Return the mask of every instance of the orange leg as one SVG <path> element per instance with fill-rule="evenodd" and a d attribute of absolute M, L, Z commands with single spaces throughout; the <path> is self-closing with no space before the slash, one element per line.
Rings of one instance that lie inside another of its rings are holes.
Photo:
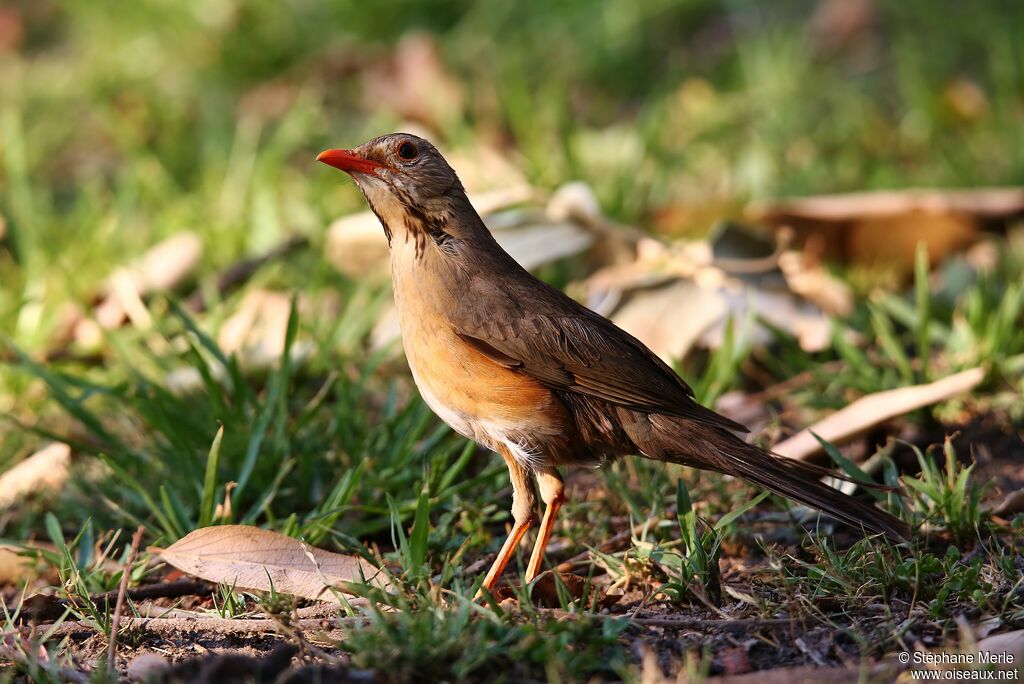
<path fill-rule="evenodd" d="M 545 511 L 540 528 L 526 572 L 525 580 L 527 583 L 531 582 L 538 576 L 546 547 L 552 533 L 557 514 L 564 501 L 564 484 L 558 472 L 553 469 L 549 471 L 539 471 L 537 476 L 542 498 L 546 505 Z"/>
<path fill-rule="evenodd" d="M 515 459 L 507 449 L 499 448 L 498 450 L 509 469 L 513 493 L 513 501 L 512 512 L 515 523 L 493 564 L 486 575 L 482 585 L 477 594 L 478 599 L 486 592 L 491 592 L 534 520 L 535 496 L 529 480 L 529 471 Z"/>
<path fill-rule="evenodd" d="M 498 555 L 486 575 L 483 583 L 477 595 L 479 599 L 485 592 L 492 592 L 497 581 L 511 559 L 528 529 L 532 521 L 528 520 L 522 523 L 517 522 L 513 527 Z"/>

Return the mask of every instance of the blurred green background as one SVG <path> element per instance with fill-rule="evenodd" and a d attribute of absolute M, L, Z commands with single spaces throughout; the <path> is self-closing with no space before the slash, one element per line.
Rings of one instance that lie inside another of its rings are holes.
<path fill-rule="evenodd" d="M 412 127 L 465 160 L 479 149 L 497 150 L 536 187 L 549 190 L 576 178 L 589 183 L 609 217 L 661 234 L 699 234 L 752 199 L 875 188 L 984 186 L 1024 184 L 1024 3 L 827 0 L 760 3 L 733 1 L 336 2 L 248 0 L 170 1 L 5 0 L 0 15 L 0 331 L 29 357 L 42 358 L 73 307 L 86 308 L 107 276 L 162 239 L 185 230 L 198 233 L 203 245 L 197 288 L 213 298 L 200 328 L 213 330 L 238 301 L 219 302 L 212 284 L 218 271 L 298 233 L 319 248 L 330 220 L 365 207 L 353 185 L 313 160 L 319 149 L 352 146 L 378 134 Z M 75 448 L 109 455 L 138 476 L 159 473 L 180 480 L 158 504 L 145 500 L 146 482 L 126 509 L 182 518 L 162 524 L 169 537 L 196 523 L 203 461 L 219 421 L 227 426 L 220 484 L 261 457 L 246 502 L 252 520 L 270 521 L 335 492 L 361 455 L 394 447 L 408 493 L 417 491 L 416 466 L 442 436 L 420 402 L 400 411 L 393 400 L 367 408 L 363 382 L 380 362 L 362 344 L 384 290 L 341 277 L 313 250 L 259 272 L 253 286 L 308 294 L 341 293 L 341 311 L 301 321 L 320 353 L 297 380 L 283 373 L 249 392 L 241 375 L 227 390 L 206 377 L 208 396 L 181 399 L 162 394 L 162 377 L 179 366 L 201 367 L 202 343 L 186 349 L 162 299 L 151 303 L 164 339 L 129 329 L 111 332 L 95 358 L 15 371 L 7 358 L 0 370 L 0 411 L 18 423 L 4 423 L 0 462 L 20 458 L 52 431 L 79 439 Z M 399 484 L 383 469 L 361 485 L 367 497 Z M 323 374 L 342 368 L 329 387 L 332 412 L 318 411 Z M 505 485 L 499 467 L 486 472 L 493 491 Z M 268 501 L 286 497 L 275 513 Z"/>
<path fill-rule="evenodd" d="M 534 184 L 550 188 L 570 179 L 584 179 L 594 187 L 606 213 L 625 221 L 672 230 L 701 230 L 724 208 L 749 198 L 889 187 L 1006 185 L 1024 182 L 1024 5 L 1006 2 L 733 1 L 392 2 L 383 3 L 245 0 L 111 2 L 6 0 L 0 8 L 0 211 L 7 229 L 0 255 L 0 324 L 28 344 L 51 325 L 56 301 L 88 291 L 111 267 L 165 235 L 185 228 L 198 231 L 214 246 L 205 257 L 221 266 L 297 230 L 315 237 L 328 219 L 361 206 L 353 189 L 311 160 L 325 146 L 348 146 L 416 120 L 446 151 L 484 141 L 506 150 Z M 384 80 L 400 41 L 419 30 L 434 38 L 450 92 L 438 88 L 430 66 L 410 78 L 430 86 L 426 95 L 398 79 Z"/>

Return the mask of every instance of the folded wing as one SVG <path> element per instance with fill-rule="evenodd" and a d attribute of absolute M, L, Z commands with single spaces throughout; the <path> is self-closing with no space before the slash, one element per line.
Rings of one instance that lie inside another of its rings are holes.
<path fill-rule="evenodd" d="M 513 287 L 496 297 L 489 292 L 493 306 L 482 306 L 469 292 L 462 300 L 476 305 L 459 305 L 453 319 L 460 337 L 494 362 L 531 376 L 552 389 L 589 396 L 638 411 L 686 418 L 731 431 L 747 432 L 746 428 L 697 403 L 692 390 L 673 370 L 638 340 L 599 315 L 580 305 L 557 290 L 545 286 L 541 297 L 534 288 L 531 294 L 529 312 L 520 306 Z"/>

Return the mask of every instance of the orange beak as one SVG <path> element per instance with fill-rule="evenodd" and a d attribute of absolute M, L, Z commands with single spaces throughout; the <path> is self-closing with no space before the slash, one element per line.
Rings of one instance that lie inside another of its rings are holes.
<path fill-rule="evenodd" d="M 322 152 L 317 156 L 317 160 L 346 172 L 350 173 L 355 172 L 369 174 L 373 173 L 377 168 L 386 168 L 386 165 L 362 157 L 354 153 L 350 150 L 338 149 L 329 149 Z"/>

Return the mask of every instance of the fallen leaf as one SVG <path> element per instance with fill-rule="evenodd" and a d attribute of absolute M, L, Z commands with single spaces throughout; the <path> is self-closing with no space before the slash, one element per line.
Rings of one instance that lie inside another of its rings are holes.
<path fill-rule="evenodd" d="M 728 313 L 727 299 L 720 293 L 687 280 L 677 280 L 658 287 L 634 291 L 614 313 L 610 319 L 623 329 L 638 338 L 656 354 L 668 363 L 683 358 L 704 334 L 721 321 Z"/>
<path fill-rule="evenodd" d="M 33 557 L 24 554 L 24 547 L 8 544 L 0 544 L 0 582 L 9 585 L 20 585 L 27 579 L 33 578 L 40 574 L 40 565 Z"/>
<path fill-rule="evenodd" d="M 533 195 L 532 187 L 519 166 L 503 152 L 487 144 L 477 143 L 471 146 L 459 147 L 447 153 L 446 157 L 453 169 L 457 169 L 459 178 L 469 196 L 474 199 L 489 194 L 495 195 L 502 192 L 514 195 L 526 191 L 528 198 Z"/>
<path fill-rule="evenodd" d="M 731 317 L 735 322 L 762 319 L 776 328 L 790 332 L 796 339 L 803 350 L 813 353 L 828 348 L 831 344 L 831 325 L 828 319 L 817 306 L 795 295 L 787 289 L 767 288 L 746 285 L 738 287 L 725 282 L 720 290 L 727 303 Z M 711 349 L 717 349 L 725 339 L 727 318 L 723 318 L 720 322 L 705 333 L 701 341 L 702 345 Z M 748 330 L 742 332 L 747 335 L 747 342 L 754 345 L 768 345 L 774 340 L 774 334 L 756 323 Z"/>
<path fill-rule="evenodd" d="M 636 336 L 666 361 L 679 359 L 695 345 L 714 349 L 722 345 L 728 321 L 766 321 L 772 326 L 792 333 L 805 351 L 817 352 L 831 345 L 831 325 L 821 306 L 793 291 L 780 267 L 781 253 L 759 234 L 743 225 L 725 222 L 718 227 L 710 241 L 683 240 L 668 244 L 648 237 L 635 242 L 635 260 L 596 270 L 586 281 L 587 305 Z M 773 333 L 756 322 L 741 329 L 739 336 L 752 345 L 772 342 Z M 841 309 L 844 296 L 833 291 L 830 306 Z"/>
<path fill-rule="evenodd" d="M 495 215 L 488 217 L 487 224 L 499 245 L 515 259 L 524 268 L 532 270 L 549 263 L 571 256 L 582 253 L 594 242 L 594 235 L 572 222 L 552 222 L 541 216 L 518 212 L 509 216 Z"/>
<path fill-rule="evenodd" d="M 916 210 L 897 215 L 860 218 L 856 221 L 846 238 L 847 255 L 852 261 L 873 266 L 894 267 L 901 273 L 909 273 L 913 267 L 917 248 L 920 243 L 926 243 L 930 263 L 938 263 L 948 255 L 959 251 L 971 244 L 978 236 L 979 224 L 975 218 L 965 213 L 944 213 L 920 211 Z"/>
<path fill-rule="evenodd" d="M 137 283 L 137 288 L 141 295 L 154 291 L 172 289 L 185 280 L 195 270 L 202 252 L 202 240 L 193 232 L 181 232 L 161 242 L 147 251 L 135 265 L 129 269 Z"/>
<path fill-rule="evenodd" d="M 269 530 L 244 525 L 225 525 L 197 529 L 166 549 L 154 549 L 164 561 L 183 571 L 206 580 L 250 590 L 271 591 L 316 600 L 332 600 L 334 596 L 329 587 L 340 588 L 345 583 L 368 583 L 387 590 L 391 586 L 380 570 L 361 558 L 344 555 L 309 546 L 298 540 Z"/>
<path fill-rule="evenodd" d="M 973 368 L 930 383 L 874 393 L 860 398 L 843 408 L 773 447 L 775 453 L 788 457 L 803 460 L 819 453 L 823 449 L 812 433 L 833 444 L 843 443 L 884 421 L 939 402 L 969 391 L 983 380 L 985 373 L 982 368 Z"/>
<path fill-rule="evenodd" d="M 1024 187 L 960 190 L 913 189 L 898 191 L 878 191 L 799 198 L 752 206 L 749 211 L 755 219 L 777 229 L 786 228 L 795 231 L 795 245 L 811 253 L 817 251 L 850 263 L 895 268 L 900 275 L 912 272 L 918 242 L 926 242 L 932 264 L 941 261 L 944 257 L 969 245 L 978 238 L 980 225 L 1001 221 L 1005 223 L 1024 214 Z"/>
<path fill-rule="evenodd" d="M 386 304 L 379 315 L 370 336 L 371 344 L 371 348 L 375 350 L 383 348 L 401 339 L 401 332 L 399 316 L 397 309 L 392 301 Z"/>
<path fill-rule="evenodd" d="M 105 282 L 100 301 L 94 308 L 92 317 L 78 319 L 73 326 L 73 339 L 80 345 L 88 349 L 96 348 L 101 343 L 104 329 L 114 329 L 129 319 L 141 329 L 149 328 L 150 318 L 142 297 L 156 291 L 172 289 L 184 281 L 195 269 L 198 264 L 202 249 L 202 242 L 195 233 L 181 232 L 157 244 L 130 266 L 116 270 Z"/>
<path fill-rule="evenodd" d="M 546 209 L 547 215 L 555 221 L 575 221 L 584 225 L 591 226 L 596 225 L 605 220 L 601 212 L 600 205 L 592 189 L 587 183 L 580 181 L 575 181 L 561 185 L 553 194 L 549 200 Z"/>
<path fill-rule="evenodd" d="M 752 210 L 774 223 L 783 221 L 788 217 L 831 222 L 842 222 L 857 218 L 884 217 L 916 211 L 936 214 L 965 213 L 985 219 L 1009 218 L 1024 213 L 1024 187 L 1005 187 L 962 190 L 911 189 L 895 191 L 871 191 L 790 199 L 767 204 L 753 206 Z"/>
<path fill-rule="evenodd" d="M 1019 675 L 1021 664 L 1024 660 L 1024 629 L 985 637 L 977 642 L 975 650 L 979 656 L 983 652 L 986 656 L 1001 655 L 1005 658 L 997 665 L 1000 669 L 1009 670 L 1011 666 L 1016 667 Z"/>
<path fill-rule="evenodd" d="M 586 279 L 586 302 L 589 308 L 605 316 L 609 316 L 624 298 L 627 292 L 634 289 L 655 287 L 679 278 L 694 280 L 697 273 L 710 267 L 712 253 L 704 241 L 670 245 L 647 236 L 636 243 L 634 257 L 630 260 L 599 268 Z"/>
<path fill-rule="evenodd" d="M 1019 668 L 1024 656 L 1024 629 L 990 636 L 975 641 L 976 627 L 967 623 L 966 618 L 959 617 L 957 621 L 960 636 L 959 644 L 948 645 L 935 651 L 929 651 L 920 641 L 915 644 L 915 651 L 937 655 L 956 654 L 969 654 L 972 658 L 973 666 L 968 666 L 968 673 L 981 674 L 990 666 L 996 672 L 1011 674 L 1019 674 Z M 939 661 L 928 668 L 939 674 L 964 671 L 964 665 L 955 663 L 949 664 Z M 1001 677 L 993 677 L 993 680 L 1010 681 Z M 970 677 L 961 677 L 961 679 L 970 679 Z M 1019 681 L 1018 677 L 1011 681 Z"/>
<path fill-rule="evenodd" d="M 1007 517 L 1024 512 L 1024 489 L 1018 489 L 1007 494 L 1001 502 L 992 509 L 992 514 L 1002 517 Z"/>
<path fill-rule="evenodd" d="M 821 262 L 805 258 L 805 254 L 790 250 L 779 255 L 778 263 L 788 286 L 794 293 L 815 304 L 825 313 L 836 316 L 847 316 L 852 313 L 854 298 L 852 290 L 847 283 L 830 273 Z"/>
<path fill-rule="evenodd" d="M 217 337 L 219 346 L 227 355 L 244 351 L 246 356 L 274 359 L 279 358 L 283 352 L 291 306 L 291 299 L 287 294 L 263 289 L 255 289 L 247 291 L 235 311 L 222 325 Z"/>
<path fill-rule="evenodd" d="M 36 452 L 18 463 L 0 475 L 0 508 L 6 508 L 23 500 L 27 495 L 44 491 L 59 490 L 68 479 L 71 456 L 71 447 L 65 443 L 55 442 Z"/>

